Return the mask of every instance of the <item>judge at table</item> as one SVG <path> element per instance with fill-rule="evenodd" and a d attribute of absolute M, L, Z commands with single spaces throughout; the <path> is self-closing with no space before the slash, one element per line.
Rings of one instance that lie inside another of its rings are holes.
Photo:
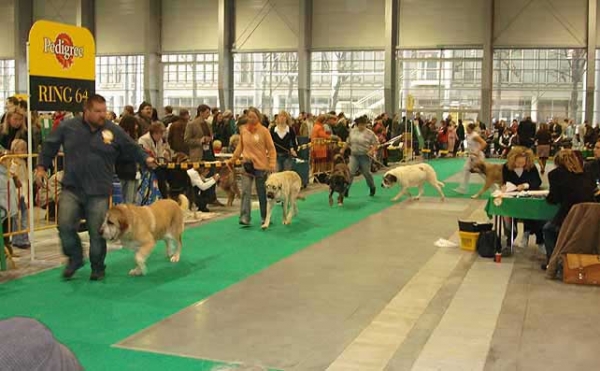
<path fill-rule="evenodd" d="M 542 182 L 537 168 L 535 165 L 535 157 L 531 149 L 520 146 L 515 146 L 510 151 L 507 157 L 507 161 L 503 166 L 502 170 L 503 180 L 503 190 L 506 190 L 506 184 L 510 182 L 516 186 L 518 191 L 533 190 L 539 190 Z M 522 239 L 518 246 L 527 248 L 529 239 L 530 233 L 536 234 L 536 244 L 543 250 L 543 237 L 542 230 L 543 222 L 530 220 L 523 220 L 524 226 L 524 234 Z M 507 234 L 507 239 L 510 239 L 513 234 L 511 233 L 512 223 L 511 218 L 505 218 L 505 222 Z M 509 240 L 506 245 L 510 245 Z"/>

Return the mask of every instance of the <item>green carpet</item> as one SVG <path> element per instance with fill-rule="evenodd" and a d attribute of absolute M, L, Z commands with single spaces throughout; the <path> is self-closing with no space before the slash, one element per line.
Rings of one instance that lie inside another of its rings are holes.
<path fill-rule="evenodd" d="M 107 258 L 107 278 L 101 283 L 88 281 L 89 265 L 81 270 L 72 282 L 64 282 L 59 279 L 60 269 L 55 269 L 0 285 L 1 304 L 0 317 L 27 316 L 35 318 L 46 324 L 60 341 L 72 349 L 87 370 L 211 370 L 220 363 L 134 351 L 110 347 L 116 343 L 196 302 L 200 301 L 343 229 L 393 205 L 390 199 L 399 190 L 385 190 L 378 186 L 377 195 L 370 199 L 364 180 L 359 179 L 353 187 L 344 207 L 329 207 L 326 192 L 318 192 L 299 204 L 299 215 L 290 226 L 281 226 L 281 207 L 275 209 L 271 227 L 268 231 L 260 231 L 258 211 L 254 212 L 253 227 L 244 229 L 238 226 L 237 217 L 211 222 L 184 232 L 184 247 L 181 260 L 176 266 L 167 261 L 162 242 L 155 250 L 148 262 L 148 275 L 144 277 L 130 277 L 126 274 L 133 266 L 133 253 L 128 250 L 112 251 Z M 460 171 L 465 159 L 448 159 L 430 162 L 442 180 Z M 427 186 L 426 195 L 437 196 L 435 190 Z M 446 185 L 447 197 L 457 196 Z"/>

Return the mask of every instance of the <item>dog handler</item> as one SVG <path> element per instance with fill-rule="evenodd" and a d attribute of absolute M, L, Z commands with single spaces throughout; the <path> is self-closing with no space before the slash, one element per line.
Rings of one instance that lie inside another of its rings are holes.
<path fill-rule="evenodd" d="M 66 279 L 70 279 L 78 269 L 83 266 L 83 254 L 81 241 L 77 233 L 81 217 L 86 219 L 90 241 L 90 251 L 89 255 L 92 268 L 90 280 L 103 280 L 105 273 L 106 242 L 102 237 L 99 231 L 109 207 L 109 197 L 111 193 L 115 161 L 120 155 L 124 155 L 152 168 L 156 167 L 155 159 L 148 156 L 138 144 L 118 126 L 106 119 L 107 111 L 105 99 L 99 95 L 93 95 L 85 102 L 83 117 L 77 117 L 62 123 L 48 136 L 44 143 L 36 173 L 36 179 L 39 183 L 46 178 L 46 170 L 52 166 L 53 161 L 62 145 L 66 164 L 59 201 L 58 228 L 64 254 L 68 257 L 69 261 L 61 276 Z"/>
<path fill-rule="evenodd" d="M 484 150 L 487 144 L 475 130 L 476 126 L 473 122 L 467 126 L 467 133 L 466 138 L 468 155 L 463 169 L 463 182 L 454 191 L 461 194 L 465 194 L 467 192 L 471 173 L 472 164 L 477 158 L 484 162 L 485 159 Z"/>
<path fill-rule="evenodd" d="M 259 202 L 261 218 L 261 225 L 264 224 L 267 212 L 267 201 L 265 183 L 268 172 L 275 172 L 276 166 L 277 155 L 275 146 L 269 130 L 262 125 L 262 115 L 257 108 L 249 107 L 247 114 L 247 124 L 240 128 L 240 141 L 232 157 L 229 162 L 232 167 L 239 158 L 243 156 L 244 166 L 244 172 L 242 176 L 241 204 L 239 224 L 243 226 L 249 226 L 251 219 L 251 202 L 252 182 L 255 182 L 256 189 Z"/>
<path fill-rule="evenodd" d="M 370 190 L 370 197 L 375 195 L 376 189 L 371 171 L 371 158 L 377 150 L 379 142 L 377 137 L 374 132 L 367 128 L 367 117 L 359 117 L 356 121 L 356 126 L 350 133 L 347 142 L 341 150 L 343 156 L 348 146 L 351 151 L 349 162 L 350 176 L 350 187 L 358 169 L 364 177 Z M 348 195 L 348 191 L 346 191 L 346 198 Z"/>

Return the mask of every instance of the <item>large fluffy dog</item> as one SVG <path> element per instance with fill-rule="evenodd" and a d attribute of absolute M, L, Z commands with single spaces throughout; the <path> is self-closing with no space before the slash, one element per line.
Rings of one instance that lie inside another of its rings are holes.
<path fill-rule="evenodd" d="M 339 154 L 334 156 L 334 168 L 329 178 L 329 205 L 332 206 L 333 204 L 333 193 L 336 192 L 338 193 L 338 205 L 343 205 L 344 197 L 350 185 L 350 171 L 348 165 L 347 165 L 343 156 Z"/>
<path fill-rule="evenodd" d="M 419 187 L 419 192 L 416 198 L 417 200 L 422 196 L 425 182 L 429 182 L 439 193 L 443 201 L 445 200 L 445 196 L 441 188 L 445 185 L 438 180 L 435 170 L 429 165 L 424 163 L 411 165 L 397 167 L 385 173 L 381 186 L 384 188 L 391 188 L 396 182 L 400 187 L 400 193 L 393 198 L 392 201 L 396 201 L 406 193 L 412 198 L 409 189 L 411 187 Z"/>
<path fill-rule="evenodd" d="M 128 273 L 131 275 L 144 275 L 147 271 L 145 262 L 159 240 L 165 240 L 167 249 L 167 255 L 172 263 L 179 262 L 182 245 L 182 235 L 184 228 L 184 216 L 190 206 L 188 200 L 184 195 L 179 195 L 179 203 L 170 199 L 159 200 L 151 205 L 142 207 L 124 204 L 117 205 L 109 209 L 100 230 L 101 235 L 108 241 L 120 240 L 125 247 L 136 249 L 135 259 L 137 266 Z"/>
<path fill-rule="evenodd" d="M 267 212 L 266 218 L 262 226 L 262 229 L 266 229 L 270 226 L 270 221 L 273 208 L 277 202 L 282 202 L 283 210 L 283 224 L 285 225 L 290 224 L 293 216 L 297 214 L 297 200 L 304 198 L 299 196 L 302 185 L 301 177 L 296 173 L 292 171 L 284 171 L 270 175 L 265 182 L 267 198 L 268 199 Z"/>
<path fill-rule="evenodd" d="M 501 186 L 503 183 L 502 169 L 503 165 L 501 164 L 496 164 L 485 162 L 478 158 L 473 158 L 470 171 L 473 173 L 482 174 L 485 178 L 485 182 L 484 186 L 480 189 L 481 190 L 472 196 L 472 198 L 478 198 L 491 187 L 494 185 Z"/>

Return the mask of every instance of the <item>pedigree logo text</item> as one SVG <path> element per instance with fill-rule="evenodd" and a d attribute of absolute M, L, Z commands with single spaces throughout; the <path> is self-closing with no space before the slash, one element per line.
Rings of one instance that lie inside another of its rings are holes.
<path fill-rule="evenodd" d="M 44 37 L 44 45 L 43 52 L 46 53 L 53 54 L 58 62 L 62 67 L 64 69 L 68 69 L 73 65 L 75 58 L 84 58 L 84 48 L 82 47 L 75 46 L 70 36 L 65 33 L 59 33 L 54 41 L 48 37 Z"/>

